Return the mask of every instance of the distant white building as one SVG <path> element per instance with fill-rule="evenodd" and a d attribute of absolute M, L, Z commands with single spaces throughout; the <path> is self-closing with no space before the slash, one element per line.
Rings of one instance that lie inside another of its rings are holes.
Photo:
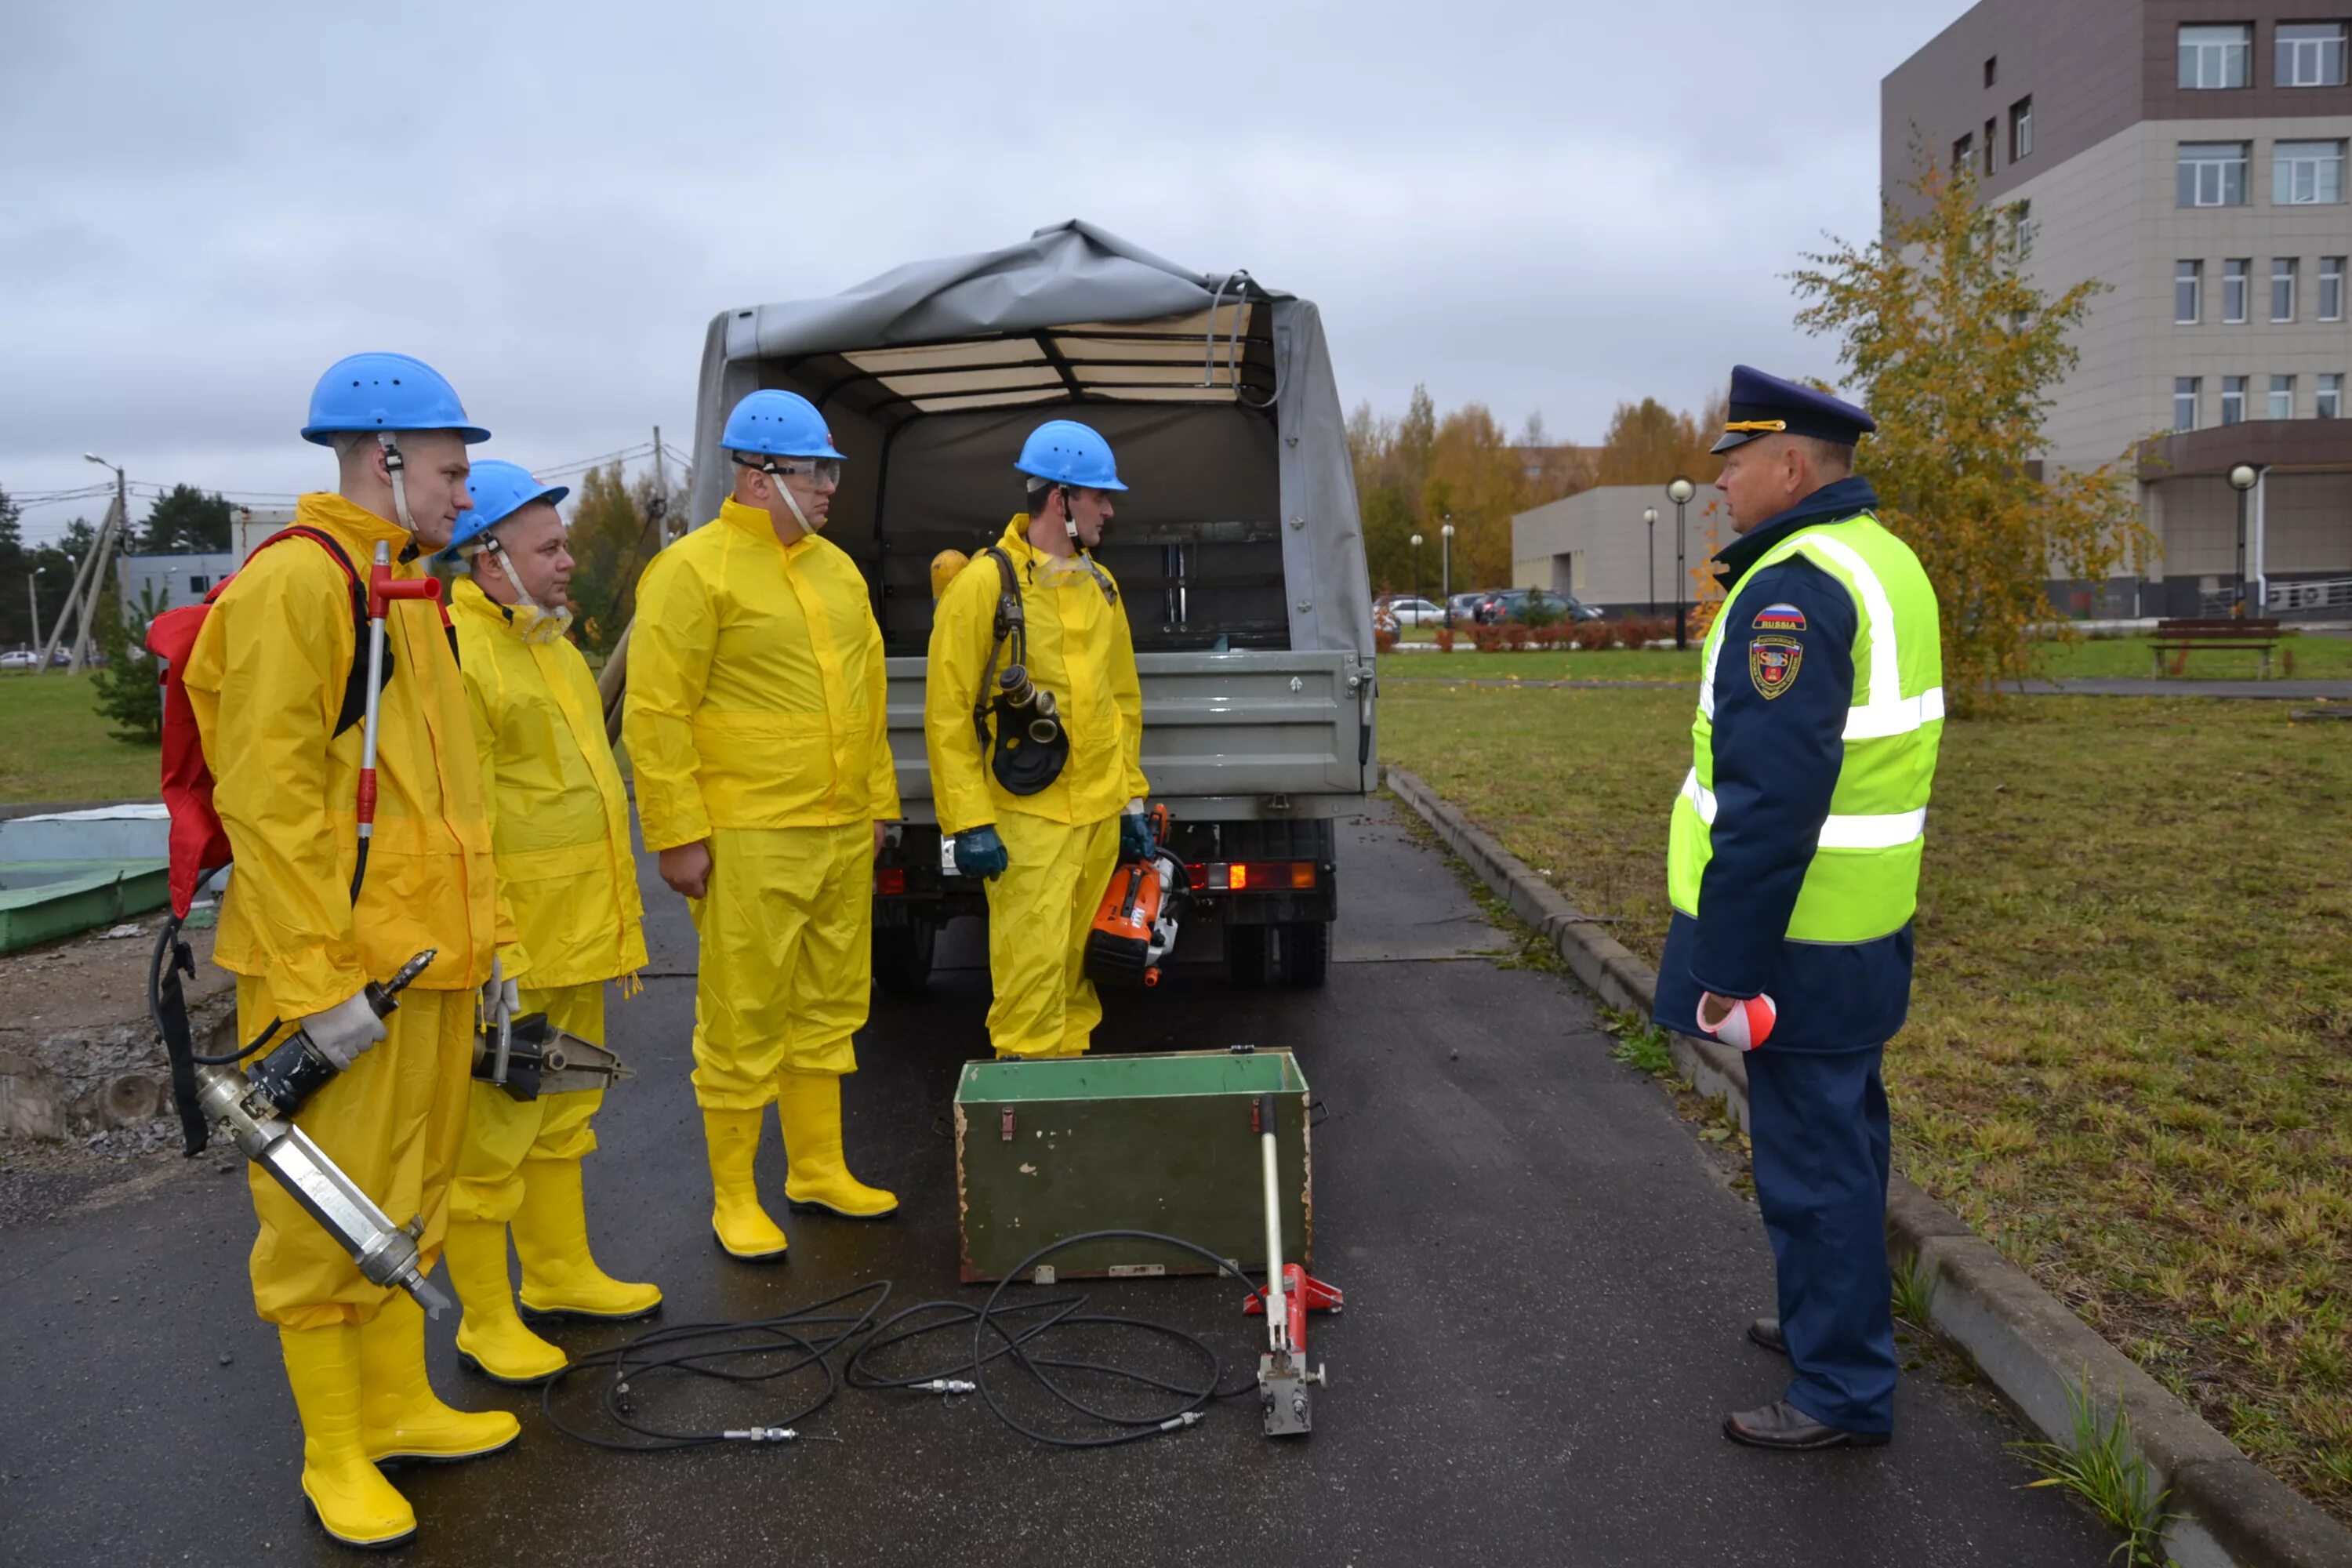
<path fill-rule="evenodd" d="M 146 589 L 154 589 L 160 607 L 177 607 L 200 602 L 212 588 L 236 568 L 240 558 L 232 552 L 123 554 L 118 567 L 121 602 L 127 614 L 135 611 Z"/>
<path fill-rule="evenodd" d="M 1550 588 L 1612 613 L 1670 615 L 1676 596 L 1675 508 L 1661 486 L 1611 486 L 1589 490 L 1521 512 L 1513 518 L 1513 586 Z M 1699 569 L 1733 535 L 1721 497 L 1705 488 L 1685 508 L 1683 595 L 1692 595 L 1690 571 Z M 1655 508 L 1655 525 L 1644 523 L 1644 510 Z"/>

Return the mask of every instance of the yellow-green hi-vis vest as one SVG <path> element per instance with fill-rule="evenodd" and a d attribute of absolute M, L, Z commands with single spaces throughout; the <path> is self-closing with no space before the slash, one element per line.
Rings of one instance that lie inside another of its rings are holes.
<path fill-rule="evenodd" d="M 1882 938 L 1901 930 L 1915 912 L 1927 815 L 1944 716 L 1937 605 L 1934 591 L 1912 550 L 1866 512 L 1839 521 L 1801 529 L 1768 551 L 1733 584 L 1703 647 L 1703 676 L 1693 734 L 1693 765 L 1672 811 L 1668 889 L 1674 909 L 1696 918 L 1717 811 L 1712 741 L 1715 675 L 1723 641 L 1742 588 L 1759 570 L 1801 554 L 1842 584 L 1855 603 L 1860 630 L 1853 651 L 1853 682 L 1838 781 L 1787 931 L 1787 941 L 1851 944 Z"/>

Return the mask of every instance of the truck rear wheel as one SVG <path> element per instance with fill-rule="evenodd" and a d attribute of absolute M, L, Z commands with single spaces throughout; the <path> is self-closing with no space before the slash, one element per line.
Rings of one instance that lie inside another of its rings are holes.
<path fill-rule="evenodd" d="M 1266 983 L 1270 970 L 1272 928 L 1263 925 L 1239 925 L 1228 923 L 1223 929 L 1223 942 L 1228 973 L 1234 984 L 1244 985 L 1260 985 Z"/>
<path fill-rule="evenodd" d="M 1281 927 L 1284 980 L 1293 988 L 1318 988 L 1326 984 L 1330 947 L 1330 926 L 1321 921 L 1285 922 Z"/>
<path fill-rule="evenodd" d="M 876 924 L 873 929 L 873 973 L 885 994 L 904 997 L 919 994 L 926 987 L 932 964 L 938 925 L 932 921 L 915 916 L 903 924 Z"/>

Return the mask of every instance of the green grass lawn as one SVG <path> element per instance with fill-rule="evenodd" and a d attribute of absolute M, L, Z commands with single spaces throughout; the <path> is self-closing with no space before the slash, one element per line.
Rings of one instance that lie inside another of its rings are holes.
<path fill-rule="evenodd" d="M 2352 814 L 2352 724 L 2294 721 L 2291 703 L 2047 697 L 2016 706 L 2009 719 L 1948 726 L 1929 828 L 1912 1021 L 1887 1051 L 1899 1165 L 2252 1454 L 2340 1517 L 2352 1521 L 2352 865 L 2341 832 Z M 1654 963 L 1664 942 L 1666 809 L 1689 762 L 1690 690 L 1497 689 L 1392 684 L 1382 700 L 1382 759 L 1415 771 Z"/>
<path fill-rule="evenodd" d="M 159 799 L 160 749 L 115 740 L 95 708 L 95 694 L 89 676 L 11 671 L 0 675 L 0 732 L 8 738 L 0 751 L 0 803 Z"/>
<path fill-rule="evenodd" d="M 1466 678 L 1489 679 L 1681 681 L 1696 679 L 1699 666 L 1696 647 L 1682 651 L 1664 649 L 1479 653 L 1469 647 L 1467 637 L 1450 653 L 1392 653 L 1379 661 L 1383 681 Z M 2149 678 L 2152 661 L 2148 637 L 2136 637 L 2044 645 L 2042 673 L 2053 678 Z M 2352 679 L 2352 637 L 2298 636 L 2285 638 L 2273 657 L 2273 676 L 2286 674 L 2290 654 L 2294 676 L 2305 679 Z M 2252 678 L 2260 671 L 2256 654 L 2217 649 L 2191 655 L 2185 670 L 2187 679 Z"/>

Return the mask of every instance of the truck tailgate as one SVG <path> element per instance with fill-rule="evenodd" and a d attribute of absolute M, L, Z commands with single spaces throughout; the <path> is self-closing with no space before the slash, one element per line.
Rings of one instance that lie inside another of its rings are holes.
<path fill-rule="evenodd" d="M 1137 660 L 1144 700 L 1143 766 L 1155 797 L 1174 803 L 1215 801 L 1234 815 L 1256 816 L 1266 797 L 1286 796 L 1299 814 L 1316 816 L 1316 797 L 1360 797 L 1369 792 L 1375 773 L 1372 742 L 1372 672 L 1370 664 L 1345 650 L 1141 653 Z M 906 816 L 916 821 L 932 820 L 931 792 L 923 733 L 926 660 L 900 657 L 887 660 L 889 736 Z"/>

